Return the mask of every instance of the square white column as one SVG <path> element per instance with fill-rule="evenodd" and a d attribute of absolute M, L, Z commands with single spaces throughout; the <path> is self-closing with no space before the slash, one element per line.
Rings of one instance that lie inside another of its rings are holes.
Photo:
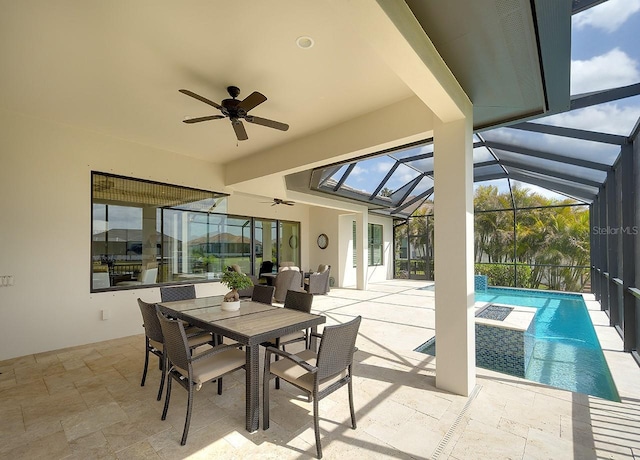
<path fill-rule="evenodd" d="M 474 223 L 473 200 L 473 137 L 472 118 L 468 118 L 445 123 L 436 123 L 434 133 L 434 205 L 435 243 L 434 247 L 435 277 L 436 382 L 438 388 L 458 394 L 468 396 L 475 386 L 475 332 L 474 297 Z"/>

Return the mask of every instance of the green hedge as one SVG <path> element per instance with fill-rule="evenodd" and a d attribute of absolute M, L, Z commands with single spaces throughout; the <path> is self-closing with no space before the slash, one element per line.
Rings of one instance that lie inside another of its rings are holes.
<path fill-rule="evenodd" d="M 514 266 L 511 264 L 475 264 L 475 274 L 487 275 L 489 285 L 493 286 L 520 287 L 531 288 L 532 278 L 532 271 L 530 265 L 516 265 L 517 269 L 517 286 L 514 285 Z"/>

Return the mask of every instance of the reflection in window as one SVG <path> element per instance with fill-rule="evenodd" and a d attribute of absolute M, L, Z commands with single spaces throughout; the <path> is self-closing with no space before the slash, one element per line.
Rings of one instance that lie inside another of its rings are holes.
<path fill-rule="evenodd" d="M 219 193 L 127 178 L 99 173 L 92 173 L 92 290 L 114 289 L 147 284 L 158 284 L 218 280 L 231 265 L 238 265 L 243 273 L 258 274 L 258 268 L 263 259 L 272 261 L 277 265 L 278 259 L 295 261 L 299 266 L 300 256 L 299 243 L 300 223 L 227 215 L 227 195 Z"/>

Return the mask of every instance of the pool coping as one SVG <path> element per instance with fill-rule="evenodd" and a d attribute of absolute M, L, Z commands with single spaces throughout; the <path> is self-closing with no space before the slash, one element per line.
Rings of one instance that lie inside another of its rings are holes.
<path fill-rule="evenodd" d="M 631 354 L 623 351 L 623 341 L 616 328 L 610 325 L 608 313 L 602 310 L 600 302 L 595 299 L 595 294 L 581 293 L 584 300 L 599 342 L 606 361 L 620 397 L 621 401 L 632 399 L 636 400 L 640 399 L 640 389 L 638 383 L 640 380 L 640 368 Z"/>

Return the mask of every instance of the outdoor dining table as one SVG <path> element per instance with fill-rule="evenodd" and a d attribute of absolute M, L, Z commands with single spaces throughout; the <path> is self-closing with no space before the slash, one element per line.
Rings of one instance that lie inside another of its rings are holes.
<path fill-rule="evenodd" d="M 220 306 L 223 296 L 214 296 L 193 299 L 158 303 L 159 307 L 165 314 L 181 319 L 210 332 L 230 338 L 244 345 L 246 349 L 246 428 L 250 433 L 259 429 L 259 351 L 261 343 L 290 333 L 309 328 L 315 331 L 318 325 L 325 323 L 326 317 L 251 301 L 242 301 L 238 311 L 223 311 Z M 315 341 L 310 346 L 315 349 Z"/>

